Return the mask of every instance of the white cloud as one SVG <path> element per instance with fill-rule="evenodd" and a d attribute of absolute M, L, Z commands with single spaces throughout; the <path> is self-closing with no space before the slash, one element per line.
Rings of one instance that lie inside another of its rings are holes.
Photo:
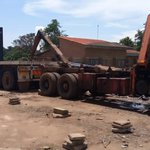
<path fill-rule="evenodd" d="M 122 19 L 128 17 L 133 17 L 129 15 L 131 15 L 135 16 L 139 14 L 144 15 L 149 13 L 150 11 L 150 1 L 146 0 L 127 0 L 123 1 L 119 0 L 75 0 L 77 1 L 71 0 L 36 0 L 32 1 L 30 1 L 24 5 L 23 11 L 28 14 L 31 15 L 38 15 L 41 11 L 45 11 L 45 10 L 56 13 L 70 15 L 76 17 L 85 17 L 94 16 L 98 17 L 99 16 L 104 19 L 114 20 L 118 19 Z"/>
<path fill-rule="evenodd" d="M 127 29 L 128 27 L 129 26 L 122 23 L 121 23 L 110 22 L 106 24 L 106 27 L 111 27 L 116 28 Z"/>
<path fill-rule="evenodd" d="M 133 40 L 137 29 L 140 27 L 141 28 L 140 24 L 144 23 L 145 19 L 145 18 L 150 12 L 150 1 L 148 0 L 95 0 L 28 0 L 28 2 L 24 5 L 23 10 L 26 14 L 36 16 L 50 12 L 51 13 L 53 13 L 57 15 L 66 15 L 70 17 L 82 18 L 86 18 L 85 21 L 85 25 L 84 25 L 84 21 L 80 24 L 77 20 L 73 21 L 73 24 L 67 20 L 66 21 L 65 26 L 85 26 L 87 27 L 87 18 L 89 22 L 88 26 L 90 26 L 92 21 L 92 24 L 105 24 L 104 31 L 107 27 L 106 34 L 110 34 L 109 31 L 108 27 L 111 28 L 109 27 L 115 28 L 116 32 L 117 32 L 115 36 L 113 32 L 112 35 L 107 35 L 105 36 L 111 38 L 112 36 L 111 41 L 118 41 L 123 38 L 127 36 L 131 37 Z M 121 32 L 120 34 L 118 33 Z"/>
<path fill-rule="evenodd" d="M 60 8 L 64 8 L 67 3 L 63 0 L 39 0 L 35 1 L 29 2 L 24 5 L 23 10 L 26 14 L 35 16 L 39 14 L 38 11 L 42 11 L 47 10 L 54 12 L 58 12 L 62 9 Z"/>
<path fill-rule="evenodd" d="M 42 30 L 46 27 L 42 26 L 36 26 L 35 28 L 35 32 L 36 34 L 38 30 L 42 29 Z"/>
<path fill-rule="evenodd" d="M 129 31 L 123 32 L 121 34 L 117 35 L 113 35 L 112 41 L 114 42 L 118 42 L 121 41 L 119 40 L 128 36 L 129 37 L 133 40 L 134 40 L 134 37 L 137 32 L 137 30 L 133 30 Z"/>

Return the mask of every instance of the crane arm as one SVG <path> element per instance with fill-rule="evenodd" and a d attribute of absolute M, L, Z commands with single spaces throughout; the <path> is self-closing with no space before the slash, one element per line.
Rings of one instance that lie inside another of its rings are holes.
<path fill-rule="evenodd" d="M 142 46 L 141 47 L 139 56 L 138 60 L 137 64 L 138 62 L 138 65 L 147 65 L 149 63 L 150 57 L 150 13 L 147 18 L 147 22 L 146 22 L 144 34 L 142 42 Z"/>
<path fill-rule="evenodd" d="M 68 61 L 64 56 L 63 54 L 58 47 L 54 44 L 52 42 L 47 35 L 46 35 L 40 30 L 38 30 L 37 35 L 36 35 L 34 40 L 34 44 L 32 48 L 31 55 L 30 59 L 32 60 L 34 56 L 35 52 L 40 41 L 41 39 L 45 40 L 43 41 L 48 44 L 50 48 L 53 52 L 58 60 L 59 61 L 61 61 L 66 67 L 68 65 Z"/>

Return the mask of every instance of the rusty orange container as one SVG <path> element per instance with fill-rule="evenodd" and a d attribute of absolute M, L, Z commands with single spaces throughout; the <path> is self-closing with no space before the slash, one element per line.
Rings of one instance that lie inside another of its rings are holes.
<path fill-rule="evenodd" d="M 97 93 L 98 95 L 107 94 L 112 94 L 123 95 L 127 95 L 129 94 L 130 80 L 129 78 L 112 78 L 101 77 L 97 78 Z"/>

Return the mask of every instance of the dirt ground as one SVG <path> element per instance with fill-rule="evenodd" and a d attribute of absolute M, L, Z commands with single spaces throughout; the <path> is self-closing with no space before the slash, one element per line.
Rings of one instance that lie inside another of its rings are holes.
<path fill-rule="evenodd" d="M 37 150 L 45 146 L 49 146 L 53 150 L 63 150 L 62 144 L 69 133 L 74 133 L 79 132 L 85 134 L 88 144 L 88 150 L 120 150 L 124 149 L 133 150 L 150 150 L 150 117 L 146 115 L 135 112 L 108 107 L 92 103 L 88 103 L 80 101 L 72 101 L 64 100 L 58 97 L 53 98 L 40 96 L 35 92 L 24 93 L 10 92 L 0 91 L 0 150 Z M 135 129 L 133 133 L 129 134 L 114 134 L 111 130 L 112 126 L 112 122 L 119 119 L 129 119 Z M 67 109 L 72 113 L 71 117 L 65 118 L 53 118 L 52 113 L 53 107 L 59 107 Z M 15 96 L 21 99 L 21 105 L 9 105 L 8 102 L 10 97 L 16 97 Z M 123 147 L 125 143 L 127 143 L 127 147 Z"/>

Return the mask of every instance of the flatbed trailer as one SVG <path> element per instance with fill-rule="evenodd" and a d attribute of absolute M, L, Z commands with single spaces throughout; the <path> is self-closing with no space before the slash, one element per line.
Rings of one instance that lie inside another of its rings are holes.
<path fill-rule="evenodd" d="M 61 61 L 63 65 L 59 65 L 58 70 L 52 70 L 50 67 L 46 69 L 40 78 L 40 82 L 39 83 L 42 96 L 43 95 L 52 96 L 57 94 L 61 96 L 62 98 L 67 99 L 74 99 L 78 97 L 83 95 L 87 90 L 94 96 L 99 96 L 107 94 L 126 95 L 150 95 L 150 15 L 148 15 L 146 24 L 141 48 L 139 57 L 136 65 L 129 70 L 113 69 L 113 67 L 105 67 L 101 66 L 100 68 L 97 66 L 91 66 L 87 67 L 83 65 L 77 67 L 70 65 L 61 52 L 50 40 L 47 35 L 43 34 L 40 30 L 37 35 L 34 47 L 33 52 L 34 53 L 38 43 L 40 39 L 43 39 L 50 47 L 56 55 L 59 61 Z"/>
<path fill-rule="evenodd" d="M 35 38 L 34 44 L 31 53 L 31 61 L 29 64 L 26 62 L 20 62 L 21 64 L 13 62 L 0 63 L 1 70 L 2 70 L 1 75 L 9 74 L 10 77 L 13 71 L 14 78 L 20 90 L 27 89 L 29 83 L 26 83 L 26 81 L 32 82 L 33 81 L 39 81 L 40 94 L 47 96 L 54 96 L 58 95 L 65 99 L 75 99 L 83 95 L 86 91 L 90 92 L 92 96 L 100 96 L 108 94 L 125 95 L 137 95 L 135 94 L 142 95 L 150 95 L 150 56 L 149 52 L 150 48 L 150 15 L 148 15 L 147 22 L 145 28 L 144 36 L 143 40 L 139 58 L 137 64 L 130 70 L 98 65 L 99 66 L 91 66 L 82 64 L 80 65 L 74 64 L 68 61 L 56 45 L 53 44 L 46 34 L 39 30 Z M 56 62 L 52 65 L 49 63 L 32 63 L 34 59 L 34 54 L 38 45 L 41 39 L 45 41 L 49 45 L 50 49 L 54 54 Z M 1 77 L 3 82 L 7 84 L 7 77 Z M 6 67 L 7 68 L 12 71 L 7 71 Z M 32 73 L 37 73 L 36 75 Z M 9 88 L 5 88 L 6 90 Z"/>
<path fill-rule="evenodd" d="M 0 61 L 0 82 L 1 88 L 5 89 L 3 90 L 8 90 L 19 89 L 21 91 L 25 91 L 29 90 L 31 82 L 38 82 L 41 74 L 42 73 L 41 70 L 40 65 L 38 62 L 20 61 Z"/>
<path fill-rule="evenodd" d="M 29 61 L 3 61 L 3 29 L 4 28 L 0 27 L 0 88 L 2 88 L 5 90 L 9 90 L 18 89 L 21 91 L 25 91 L 29 89 L 30 85 L 31 82 L 35 82 L 39 81 L 39 78 L 41 74 L 40 64 L 39 62 Z"/>
<path fill-rule="evenodd" d="M 1 88 L 8 91 L 16 89 L 20 91 L 28 91 L 30 87 L 31 83 L 33 83 L 33 86 L 39 84 L 40 76 L 42 75 L 43 71 L 43 66 L 48 66 L 52 68 L 57 65 L 58 66 L 56 62 L 51 62 L 43 60 L 41 61 L 30 60 L 26 61 L 21 60 L 13 61 L 3 61 L 3 29 L 4 28 L 0 27 L 0 88 Z"/>
<path fill-rule="evenodd" d="M 81 65 L 69 62 L 62 53 L 56 45 L 54 45 L 45 33 L 40 30 L 39 30 L 35 38 L 34 44 L 31 53 L 31 60 L 34 59 L 34 54 L 39 43 L 41 39 L 45 41 L 53 53 L 56 60 L 57 60 L 57 64 L 53 67 L 46 65 L 42 68 L 43 73 L 42 74 L 40 78 L 39 84 L 40 90 L 41 95 L 50 96 L 59 95 L 63 98 L 68 99 L 74 99 L 84 94 L 84 92 L 89 91 L 94 95 L 100 95 L 104 94 L 108 92 L 123 94 L 123 95 L 128 94 L 129 89 L 128 90 L 125 88 L 129 88 L 130 81 L 130 72 L 117 68 L 99 65 L 95 66 L 85 65 L 87 64 L 81 64 Z M 103 86 L 107 87 L 107 92 L 102 88 Z M 112 86 L 111 87 L 112 81 L 114 86 Z"/>
<path fill-rule="evenodd" d="M 30 88 L 31 84 L 32 84 L 34 88 L 34 85 L 38 86 L 40 78 L 43 73 L 43 66 L 48 66 L 51 68 L 58 68 L 55 66 L 58 66 L 56 62 L 40 61 L 41 62 L 37 61 L 0 61 L 0 87 L 3 89 L 8 91 L 16 89 L 20 91 L 28 91 Z M 37 86 L 36 88 L 38 88 Z"/>

